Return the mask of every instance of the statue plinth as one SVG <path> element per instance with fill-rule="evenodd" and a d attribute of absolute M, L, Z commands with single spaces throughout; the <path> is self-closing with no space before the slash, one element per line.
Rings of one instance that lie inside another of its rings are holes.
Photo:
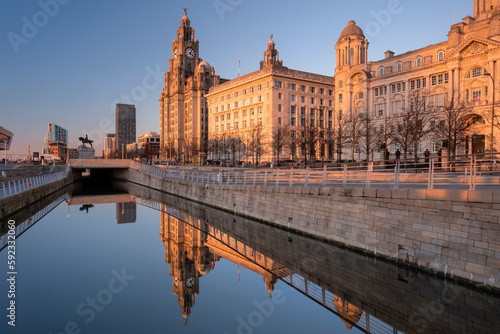
<path fill-rule="evenodd" d="M 79 159 L 95 159 L 95 150 L 92 148 L 86 147 L 82 145 L 78 147 L 78 153 Z"/>

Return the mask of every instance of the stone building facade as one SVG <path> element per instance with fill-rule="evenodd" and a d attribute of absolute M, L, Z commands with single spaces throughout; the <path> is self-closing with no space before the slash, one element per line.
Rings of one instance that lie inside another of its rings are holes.
<path fill-rule="evenodd" d="M 199 57 L 199 42 L 195 37 L 194 29 L 190 25 L 190 19 L 185 15 L 181 20 L 181 25 L 177 31 L 176 39 L 172 43 L 172 57 L 169 62 L 169 72 L 165 73 L 165 85 L 159 100 L 160 104 L 160 150 L 164 159 L 196 162 L 203 156 L 204 148 L 208 134 L 208 109 L 205 96 L 209 88 L 219 83 L 219 79 L 213 67 Z"/>
<path fill-rule="evenodd" d="M 497 61 L 500 56 L 500 4 L 495 0 L 474 0 L 474 16 L 464 18 L 462 22 L 452 25 L 448 35 L 448 40 L 398 55 L 391 51 L 387 51 L 383 60 L 367 62 L 368 42 L 360 28 L 351 20 L 348 25 L 342 32 L 336 46 L 335 95 L 337 112 L 351 119 L 357 115 L 368 113 L 371 117 L 377 130 L 382 132 L 386 118 L 398 119 L 410 104 L 413 94 L 417 91 L 423 92 L 427 104 L 433 108 L 435 114 L 427 126 L 433 126 L 441 120 L 443 108 L 453 96 L 465 102 L 472 110 L 468 120 L 469 127 L 466 140 L 458 149 L 458 154 L 482 153 L 490 152 L 493 143 L 493 152 L 498 152 L 498 126 L 492 126 L 492 107 L 494 91 L 493 83 L 500 73 L 500 67 Z M 418 143 L 418 151 L 421 155 L 426 149 L 435 154 L 442 151 L 443 139 L 430 135 Z M 393 141 L 387 148 L 391 154 L 401 147 Z M 379 147 L 373 157 L 383 159 L 383 148 Z M 356 148 L 355 159 L 360 160 L 367 157 Z M 393 126 L 391 131 L 398 131 Z M 498 118 L 493 123 L 498 124 Z"/>
<path fill-rule="evenodd" d="M 255 157 L 249 151 L 249 143 L 250 137 L 255 136 L 255 131 L 259 131 L 263 137 L 262 143 L 262 155 L 258 160 L 262 162 L 276 163 L 277 151 L 272 148 L 273 134 L 282 127 L 288 126 L 296 137 L 301 137 L 301 128 L 303 124 L 313 122 L 320 130 L 324 138 L 328 137 L 327 132 L 331 129 L 334 118 L 334 77 L 325 76 L 291 69 L 284 66 L 274 42 L 271 38 L 264 53 L 264 60 L 260 62 L 260 70 L 245 75 L 211 88 L 207 97 L 209 105 L 209 127 L 210 139 L 223 139 L 238 138 L 246 149 L 239 149 L 236 158 L 230 149 L 226 150 L 222 155 L 218 152 L 211 152 L 211 158 L 216 159 L 244 160 L 254 162 Z M 284 147 L 280 153 L 280 160 L 297 159 L 304 158 L 305 152 L 299 144 L 294 148 Z M 330 150 L 326 145 L 318 149 L 323 150 L 323 156 L 328 156 L 329 150 L 333 155 L 333 146 Z"/>

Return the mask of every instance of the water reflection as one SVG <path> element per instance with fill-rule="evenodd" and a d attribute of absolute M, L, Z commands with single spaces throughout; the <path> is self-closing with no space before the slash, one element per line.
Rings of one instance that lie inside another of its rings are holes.
<path fill-rule="evenodd" d="M 254 221 L 132 184 L 113 184 L 111 194 L 97 191 L 85 192 L 85 186 L 77 186 L 52 195 L 15 218 L 18 225 L 20 235 L 59 204 L 64 203 L 68 206 L 68 217 L 72 214 L 91 215 L 102 203 L 116 203 L 116 224 L 133 223 L 138 220 L 138 205 L 160 211 L 160 239 L 163 245 L 172 281 L 172 291 L 175 295 L 180 309 L 173 317 L 188 324 L 203 316 L 202 306 L 195 307 L 196 302 L 207 305 L 209 292 L 201 282 L 209 275 L 213 277 L 218 265 L 225 259 L 262 277 L 262 287 L 270 298 L 276 297 L 277 284 L 285 284 L 302 296 L 342 319 L 346 330 L 374 333 L 445 333 L 500 332 L 500 302 L 497 296 L 490 295 L 425 274 L 415 272 L 348 251 L 340 248 Z M 6 233 L 2 224 L 1 235 Z"/>

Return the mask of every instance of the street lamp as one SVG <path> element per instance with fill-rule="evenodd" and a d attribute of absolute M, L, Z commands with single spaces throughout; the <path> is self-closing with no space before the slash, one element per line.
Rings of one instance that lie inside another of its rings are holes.
<path fill-rule="evenodd" d="M 490 167 L 492 171 L 493 169 L 493 157 L 494 137 L 493 139 L 494 132 L 494 128 L 495 112 L 494 108 L 495 98 L 495 81 L 493 77 L 489 72 L 485 72 L 485 75 L 489 76 L 491 78 L 493 85 L 493 94 L 492 99 L 493 99 L 492 103 L 491 118 L 491 127 L 490 148 Z"/>

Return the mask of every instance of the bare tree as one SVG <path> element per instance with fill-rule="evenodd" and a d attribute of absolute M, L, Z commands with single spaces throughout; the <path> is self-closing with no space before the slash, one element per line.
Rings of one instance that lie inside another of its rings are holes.
<path fill-rule="evenodd" d="M 342 160 L 343 149 L 348 142 L 349 138 L 347 135 L 348 131 L 347 126 L 348 128 L 347 118 L 343 117 L 342 113 L 339 112 L 334 125 L 334 131 L 333 131 L 336 150 L 337 156 L 337 160 L 340 161 Z"/>
<path fill-rule="evenodd" d="M 318 144 L 321 140 L 321 129 L 317 126 L 316 119 L 313 114 L 307 115 L 303 114 L 300 121 L 300 125 L 297 130 L 296 142 L 301 148 L 302 154 L 305 158 L 306 165 L 308 160 L 311 161 L 313 157 L 316 157 L 316 151 Z"/>
<path fill-rule="evenodd" d="M 355 161 L 355 149 L 356 145 L 359 145 L 359 142 L 362 136 L 362 132 L 361 130 L 362 124 L 362 120 L 359 114 L 353 114 L 351 118 L 347 121 L 346 128 L 346 141 L 351 147 L 351 160 Z"/>
<path fill-rule="evenodd" d="M 362 150 L 366 155 L 367 160 L 373 160 L 373 155 L 370 159 L 370 155 L 372 155 L 376 147 L 378 139 L 377 136 L 377 130 L 372 118 L 367 110 L 361 119 L 361 130 L 360 128 L 361 135 L 360 146 Z"/>
<path fill-rule="evenodd" d="M 470 108 L 465 103 L 465 101 L 460 101 L 459 94 L 454 90 L 453 90 L 450 98 L 446 99 L 442 111 L 439 115 L 438 119 L 438 123 L 434 130 L 437 137 L 447 142 L 448 150 L 448 161 L 454 161 L 459 146 L 466 140 L 468 129 L 467 119 L 470 115 Z"/>
<path fill-rule="evenodd" d="M 385 115 L 379 128 L 377 132 L 377 135 L 378 143 L 381 143 L 380 148 L 384 150 L 384 152 L 386 151 L 388 147 L 392 144 L 394 137 L 395 123 L 396 123 L 394 118 L 387 115 Z M 385 158 L 385 153 L 384 155 L 384 160 Z"/>
<path fill-rule="evenodd" d="M 432 133 L 433 129 L 431 128 L 430 124 L 433 119 L 434 108 L 432 104 L 427 91 L 421 90 L 415 90 L 410 93 L 409 99 L 408 110 L 412 114 L 411 139 L 413 146 L 414 159 L 417 163 L 418 159 L 418 144 Z"/>
<path fill-rule="evenodd" d="M 277 165 L 279 168 L 279 162 L 280 152 L 285 148 L 289 146 L 290 140 L 290 129 L 288 125 L 279 124 L 276 128 L 273 129 L 271 139 L 271 145 L 272 151 L 276 153 L 277 161 Z"/>
<path fill-rule="evenodd" d="M 263 129 L 261 125 L 257 125 L 252 128 L 250 132 L 247 133 L 246 143 L 247 153 L 251 155 L 254 164 L 258 166 L 261 156 L 265 154 L 266 150 L 266 146 L 264 133 Z"/>

